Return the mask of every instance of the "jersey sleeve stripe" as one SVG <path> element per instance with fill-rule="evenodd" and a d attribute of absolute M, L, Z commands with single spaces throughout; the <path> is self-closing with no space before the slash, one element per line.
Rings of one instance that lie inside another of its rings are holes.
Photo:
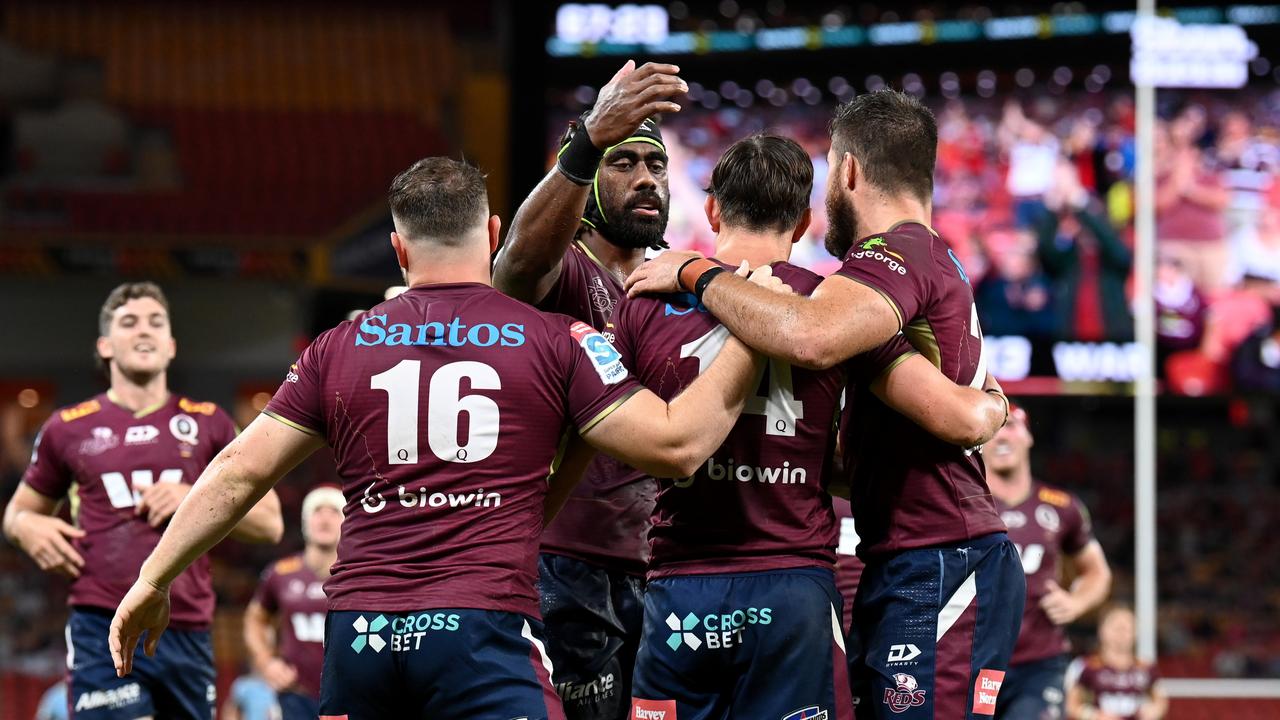
<path fill-rule="evenodd" d="M 867 282 L 861 278 L 854 277 L 841 271 L 837 271 L 833 276 L 840 276 L 863 285 L 875 291 L 885 299 L 897 315 L 899 332 L 903 327 L 905 322 L 903 312 L 896 301 L 888 294 L 880 288 Z"/>
<path fill-rule="evenodd" d="M 601 411 L 587 423 L 579 427 L 579 434 L 585 434 L 620 407 L 635 394 L 644 388 L 639 387 L 631 389 Z"/>
<path fill-rule="evenodd" d="M 263 410 L 262 413 L 286 425 L 304 433 L 318 437 L 322 435 L 320 432 L 304 426 L 290 420 L 274 412 L 267 410 Z"/>
<path fill-rule="evenodd" d="M 886 377 L 897 367 L 914 355 L 920 355 L 919 351 L 911 350 L 903 353 L 887 365 L 876 378 L 878 380 Z"/>

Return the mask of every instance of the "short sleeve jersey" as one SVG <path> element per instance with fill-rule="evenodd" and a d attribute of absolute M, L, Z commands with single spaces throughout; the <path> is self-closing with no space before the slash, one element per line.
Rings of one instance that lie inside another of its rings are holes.
<path fill-rule="evenodd" d="M 134 412 L 117 404 L 105 392 L 85 402 L 56 411 L 43 426 L 23 481 L 35 491 L 54 500 L 70 495 L 73 520 L 86 534 L 72 544 L 86 561 L 82 574 L 71 583 L 69 604 L 114 611 L 138 575 L 143 562 L 157 544 L 167 524 L 155 529 L 136 511 L 144 489 L 156 483 L 194 484 L 207 465 L 237 434 L 233 420 L 215 404 L 173 395 L 157 407 Z M 205 629 L 211 625 L 215 601 L 207 556 L 200 557 L 171 585 L 171 624 L 177 629 Z"/>
<path fill-rule="evenodd" d="M 1027 584 L 1027 598 L 1020 632 L 1011 663 L 1020 664 L 1060 655 L 1070 650 L 1064 630 L 1052 622 L 1039 604 L 1046 592 L 1046 584 L 1059 578 L 1063 555 L 1072 556 L 1084 549 L 1094 539 L 1088 513 L 1080 501 L 1067 492 L 1034 482 L 1030 494 L 1019 505 L 1007 506 L 998 501 L 1010 539 L 1019 550 Z"/>
<path fill-rule="evenodd" d="M 332 448 L 347 501 L 337 561 L 324 588 L 333 610 L 409 611 L 448 607 L 520 612 L 537 618 L 536 559 L 549 473 L 567 430 L 587 431 L 640 389 L 605 338 L 583 323 L 537 311 L 482 284 L 460 283 L 420 285 L 322 334 L 302 354 L 265 410 L 268 414 L 303 431 L 321 435 Z"/>
<path fill-rule="evenodd" d="M 812 372 L 777 361 L 768 363 L 757 390 L 724 443 L 691 478 L 662 480 L 650 536 L 651 549 L 650 576 L 758 571 L 807 566 L 833 567 L 838 530 L 826 486 L 834 442 L 834 426 L 844 385 L 843 368 Z M 648 388 L 669 402 L 711 364 L 730 334 L 691 294 L 624 300 L 617 308 L 610 329 L 625 362 Z M 773 272 L 799 292 L 809 294 L 822 278 L 788 263 L 776 263 Z"/>
<path fill-rule="evenodd" d="M 897 344 L 889 343 L 848 362 L 850 382 L 855 384 L 844 439 L 851 484 L 851 503 L 862 540 L 858 553 L 862 559 L 913 548 L 957 542 L 1005 530 L 986 483 L 981 456 L 939 440 L 878 400 L 869 389 L 875 379 L 904 357 Z M 883 295 L 900 318 L 905 339 L 955 383 L 980 387 L 986 374 L 982 337 L 968 276 L 945 241 L 919 223 L 904 223 L 887 232 L 854 243 L 837 274 L 866 285 Z"/>
<path fill-rule="evenodd" d="M 264 572 L 253 599 L 277 620 L 277 655 L 296 669 L 298 690 L 312 697 L 319 697 L 323 657 L 324 624 L 328 603 L 323 588 L 323 580 L 303 562 L 302 556 L 296 555 L 277 561 Z"/>
<path fill-rule="evenodd" d="M 1086 693 L 1092 705 L 1122 720 L 1137 720 L 1139 708 L 1152 697 L 1152 692 L 1159 679 L 1158 669 L 1153 665 L 1140 662 L 1125 671 L 1106 666 L 1096 654 L 1084 660 L 1076 682 Z"/>
<path fill-rule="evenodd" d="M 651 478 L 610 456 L 597 454 L 553 521 L 547 527 L 541 540 L 543 551 L 573 557 L 606 567 L 617 568 L 634 575 L 643 574 L 648 553 L 647 536 L 657 488 Z M 544 311 L 564 314 L 586 323 L 597 330 L 604 330 L 617 304 L 626 295 L 619 280 L 593 257 L 584 245 L 574 242 L 565 253 L 559 278 L 538 307 Z"/>

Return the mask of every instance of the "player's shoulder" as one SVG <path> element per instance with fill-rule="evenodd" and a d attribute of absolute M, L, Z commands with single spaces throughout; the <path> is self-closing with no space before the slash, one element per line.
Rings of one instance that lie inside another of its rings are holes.
<path fill-rule="evenodd" d="M 823 280 L 823 277 L 806 268 L 793 264 L 788 261 L 781 261 L 772 264 L 773 274 L 799 293 L 806 294 L 812 293 Z"/>
<path fill-rule="evenodd" d="M 89 399 L 59 408 L 51 416 L 46 427 L 46 431 L 59 427 L 63 427 L 78 424 L 86 418 L 100 413 L 106 405 L 107 401 L 105 394 L 99 394 Z"/>
<path fill-rule="evenodd" d="M 302 555 L 292 555 L 278 560 L 270 567 L 272 575 L 289 575 L 300 571 L 304 567 Z"/>
<path fill-rule="evenodd" d="M 1078 500 L 1069 492 L 1065 490 L 1041 483 L 1036 483 L 1036 498 L 1041 502 L 1059 508 L 1068 508 L 1078 503 Z"/>

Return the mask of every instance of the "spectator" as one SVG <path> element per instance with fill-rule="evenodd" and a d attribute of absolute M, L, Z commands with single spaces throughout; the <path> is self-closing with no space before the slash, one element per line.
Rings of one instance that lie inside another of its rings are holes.
<path fill-rule="evenodd" d="M 1008 155 L 1008 173 L 1006 181 L 1007 190 L 1014 199 L 1015 218 L 1020 226 L 1032 225 L 1042 206 L 1042 199 L 1052 189 L 1054 169 L 1059 157 L 1059 143 L 1056 137 L 1043 126 L 1030 120 L 1024 115 L 1020 104 L 1011 100 L 1006 106 L 998 133 Z"/>
<path fill-rule="evenodd" d="M 1232 110 L 1223 117 L 1215 150 L 1216 165 L 1223 171 L 1224 183 L 1231 195 L 1226 215 L 1227 236 L 1234 243 L 1243 235 L 1252 235 L 1257 232 L 1259 219 L 1266 200 L 1265 195 L 1275 173 L 1280 167 L 1280 148 L 1273 143 L 1262 142 L 1256 137 L 1248 114 L 1240 110 Z"/>
<path fill-rule="evenodd" d="M 1207 313 L 1207 302 L 1195 285 L 1178 258 L 1162 253 L 1158 258 L 1154 294 L 1157 316 L 1157 371 L 1163 373 L 1165 361 L 1174 352 L 1199 348 L 1203 338 Z"/>
<path fill-rule="evenodd" d="M 1018 231 L 1014 241 L 997 253 L 992 253 L 992 265 L 996 272 L 990 273 L 978 284 L 975 293 L 982 326 L 987 333 L 994 335 L 1018 335 L 1033 339 L 1053 339 L 1057 334 L 1057 320 L 1052 302 L 1052 290 L 1049 280 L 1040 268 L 1037 260 L 1035 236 L 1028 231 Z"/>
<path fill-rule="evenodd" d="M 1254 332 L 1237 348 L 1233 360 L 1234 374 L 1238 390 L 1280 393 L 1280 305 L 1273 305 L 1271 321 Z"/>
<path fill-rule="evenodd" d="M 1055 281 L 1054 300 L 1059 319 L 1058 328 L 1063 338 L 1089 341 L 1122 341 L 1132 338 L 1132 320 L 1125 294 L 1125 286 L 1132 263 L 1132 254 L 1105 218 L 1089 209 L 1090 196 L 1080 183 L 1075 167 L 1063 160 L 1056 166 L 1054 186 L 1045 198 L 1045 208 L 1036 225 L 1040 259 L 1045 271 Z"/>
<path fill-rule="evenodd" d="M 1156 190 L 1156 232 L 1160 247 L 1180 260 L 1198 287 L 1210 294 L 1224 285 L 1227 260 L 1225 212 L 1231 197 L 1219 174 L 1206 165 L 1202 152 L 1195 144 L 1202 123 L 1197 113 L 1187 110 L 1170 123 L 1158 125 L 1155 138 Z"/>
<path fill-rule="evenodd" d="M 1267 279 L 1280 284 L 1280 185 L 1278 185 L 1274 203 L 1260 208 L 1258 221 L 1254 224 L 1243 226 L 1233 238 L 1233 250 L 1231 268 L 1229 275 L 1231 285 L 1238 285 L 1245 276 Z"/>

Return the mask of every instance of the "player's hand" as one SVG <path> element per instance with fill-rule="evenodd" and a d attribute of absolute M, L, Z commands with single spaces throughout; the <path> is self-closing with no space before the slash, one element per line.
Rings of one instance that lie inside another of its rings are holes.
<path fill-rule="evenodd" d="M 793 294 L 793 289 L 779 278 L 773 274 L 771 266 L 766 264 L 759 267 L 752 271 L 749 277 L 751 282 L 771 290 L 785 294 Z"/>
<path fill-rule="evenodd" d="M 680 287 L 678 275 L 680 269 L 688 260 L 701 257 L 700 253 L 685 251 L 667 251 L 640 265 L 626 280 L 625 285 L 629 297 L 635 297 L 642 294 L 655 293 L 676 293 L 686 291 Z"/>
<path fill-rule="evenodd" d="M 594 145 L 602 150 L 621 142 L 634 133 L 646 119 L 659 113 L 672 113 L 680 111 L 681 106 L 670 100 L 674 96 L 687 92 L 688 85 L 676 75 L 680 68 L 669 64 L 647 63 L 637 69 L 634 60 L 629 60 L 601 90 L 594 105 L 585 122 L 586 129 Z"/>
<path fill-rule="evenodd" d="M 1050 580 L 1046 584 L 1047 594 L 1043 596 L 1039 604 L 1051 621 L 1056 625 L 1064 625 L 1073 621 L 1081 614 L 1081 610 L 1073 596 L 1054 581 Z"/>
<path fill-rule="evenodd" d="M 85 563 L 82 557 L 71 544 L 70 540 L 85 537 L 85 532 L 56 517 L 24 510 L 18 518 L 16 537 L 19 547 L 35 561 L 41 570 L 57 573 L 70 578 L 78 578 Z"/>
<path fill-rule="evenodd" d="M 136 506 L 135 515 L 146 514 L 148 523 L 151 527 L 156 528 L 160 526 L 171 518 L 182 501 L 190 491 L 192 486 L 185 483 L 160 482 L 145 488 L 141 491 L 141 500 Z"/>
<path fill-rule="evenodd" d="M 113 661 L 118 677 L 124 677 L 131 672 L 137 646 L 145 632 L 147 637 L 143 650 L 149 658 L 154 656 L 161 637 L 169 622 L 170 602 L 168 589 L 161 589 L 139 577 L 122 600 L 111 622 L 108 639 Z"/>
<path fill-rule="evenodd" d="M 262 676 L 275 692 L 282 692 L 293 686 L 297 680 L 297 669 L 279 657 L 274 657 L 262 668 Z"/>

